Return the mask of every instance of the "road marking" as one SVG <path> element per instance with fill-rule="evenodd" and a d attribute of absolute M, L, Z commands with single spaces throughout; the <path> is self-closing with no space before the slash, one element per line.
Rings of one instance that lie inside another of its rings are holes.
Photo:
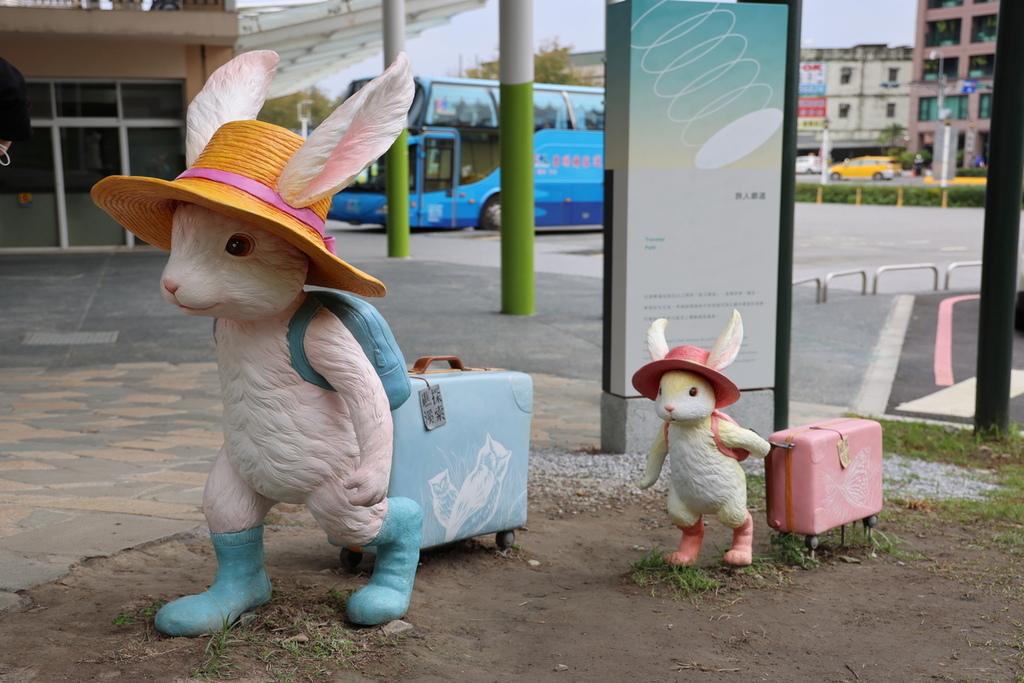
<path fill-rule="evenodd" d="M 974 294 L 948 298 L 941 301 L 938 308 L 933 367 L 936 386 L 952 386 L 954 382 L 952 366 L 952 320 L 953 306 L 958 302 L 980 298 L 980 294 Z"/>
<path fill-rule="evenodd" d="M 885 414 L 902 351 L 903 344 L 913 309 L 915 296 L 904 294 L 895 297 L 886 321 L 872 354 L 872 359 L 861 388 L 853 404 L 853 411 L 858 414 L 868 416 L 873 415 L 880 416 Z"/>
<path fill-rule="evenodd" d="M 976 392 L 976 378 L 971 378 L 942 389 L 930 395 L 900 404 L 895 407 L 898 411 L 969 418 L 974 417 Z M 1010 395 L 1011 399 L 1024 394 L 1024 370 L 1011 370 Z"/>

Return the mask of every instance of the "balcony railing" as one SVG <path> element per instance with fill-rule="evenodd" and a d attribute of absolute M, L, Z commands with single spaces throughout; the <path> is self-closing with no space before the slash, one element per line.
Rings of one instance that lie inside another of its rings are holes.
<path fill-rule="evenodd" d="M 0 0 L 0 7 L 25 7 L 63 9 L 136 10 L 140 11 L 149 10 L 184 10 L 188 11 L 197 10 L 205 10 L 224 11 L 224 0 Z"/>

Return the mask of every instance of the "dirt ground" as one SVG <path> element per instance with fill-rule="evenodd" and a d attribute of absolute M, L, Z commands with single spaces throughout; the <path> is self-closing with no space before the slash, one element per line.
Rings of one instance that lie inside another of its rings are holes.
<path fill-rule="evenodd" d="M 338 556 L 300 508 L 284 508 L 267 531 L 267 560 L 276 596 L 246 623 L 218 637 L 167 638 L 152 630 L 151 605 L 205 588 L 215 571 L 211 549 L 203 538 L 172 541 L 81 564 L 66 578 L 27 592 L 29 609 L 0 618 L 0 681 L 46 683 L 61 681 L 187 681 L 197 672 L 212 680 L 277 681 L 761 681 L 1024 681 L 1024 555 L 1019 534 L 947 527 L 925 510 L 885 509 L 875 538 L 902 539 L 897 552 L 874 551 L 852 528 L 844 546 L 837 531 L 823 538 L 815 568 L 789 568 L 768 559 L 770 535 L 761 512 L 755 512 L 758 561 L 746 570 L 723 569 L 719 559 L 729 539 L 722 526 L 710 520 L 701 566 L 721 587 L 700 595 L 675 595 L 666 584 L 638 586 L 629 567 L 650 548 L 674 546 L 679 533 L 666 522 L 661 497 L 646 492 L 629 500 L 533 500 L 528 528 L 519 531 L 514 548 L 499 552 L 492 537 L 476 539 L 424 552 L 405 632 L 391 636 L 379 628 L 356 628 L 343 621 L 343 595 L 365 583 L 366 574 L 340 567 Z"/>

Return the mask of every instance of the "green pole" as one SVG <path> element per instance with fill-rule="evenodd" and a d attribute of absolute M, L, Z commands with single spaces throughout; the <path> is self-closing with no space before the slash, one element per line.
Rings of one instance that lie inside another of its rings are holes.
<path fill-rule="evenodd" d="M 387 226 L 387 234 L 388 256 L 396 258 L 408 258 L 410 254 L 409 197 L 409 166 L 408 131 L 404 129 L 386 154 Z"/>
<path fill-rule="evenodd" d="M 787 46 L 782 162 L 782 178 L 780 193 L 779 245 L 777 287 L 776 340 L 774 402 L 774 424 L 776 430 L 789 428 L 789 420 L 793 266 L 795 211 L 795 177 L 794 172 L 797 144 L 797 119 L 802 11 L 802 0 L 775 0 L 772 4 L 784 4 L 788 5 Z M 766 2 L 766 0 L 743 0 L 747 2 Z"/>
<path fill-rule="evenodd" d="M 409 258 L 410 252 L 409 195 L 408 136 L 407 131 L 403 131 L 399 137 L 385 155 L 386 165 L 385 185 L 387 200 L 387 220 L 386 225 L 388 256 L 395 258 Z M 385 70 L 405 48 L 405 35 L 406 23 L 405 0 L 382 0 L 384 64 Z"/>
<path fill-rule="evenodd" d="M 999 9 L 989 151 L 990 149 L 985 209 L 978 344 L 975 425 L 976 434 L 1005 432 L 1009 426 L 1009 400 L 1012 362 L 1014 305 L 1017 287 L 1019 232 L 1024 154 L 1024 41 L 1019 40 L 1024 27 L 1024 3 L 1003 0 Z"/>
<path fill-rule="evenodd" d="M 501 261 L 502 313 L 517 315 L 531 315 L 535 313 L 534 288 L 534 229 L 533 108 L 533 63 L 532 40 L 533 15 L 532 0 L 499 0 L 500 87 L 501 236 Z"/>

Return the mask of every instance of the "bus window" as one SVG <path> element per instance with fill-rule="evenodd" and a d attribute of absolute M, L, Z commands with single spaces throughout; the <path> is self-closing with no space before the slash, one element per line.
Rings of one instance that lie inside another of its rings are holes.
<path fill-rule="evenodd" d="M 499 137 L 496 132 L 463 132 L 461 135 L 460 184 L 464 185 L 480 181 L 498 168 L 500 161 L 500 152 Z"/>
<path fill-rule="evenodd" d="M 604 130 L 604 95 L 597 93 L 578 93 L 570 92 L 569 95 L 573 108 L 575 119 L 575 128 L 582 130 Z"/>
<path fill-rule="evenodd" d="M 534 130 L 549 129 L 569 129 L 568 107 L 563 93 L 559 91 L 553 91 L 534 90 Z"/>
<path fill-rule="evenodd" d="M 453 183 L 454 138 L 436 138 L 430 137 L 425 139 L 423 145 L 424 153 L 423 164 L 423 191 L 427 192 L 452 189 Z"/>
<path fill-rule="evenodd" d="M 435 83 L 431 89 L 425 120 L 426 125 L 457 127 L 478 127 L 493 128 L 497 127 L 497 117 L 488 87 L 484 86 L 461 84 Z"/>

